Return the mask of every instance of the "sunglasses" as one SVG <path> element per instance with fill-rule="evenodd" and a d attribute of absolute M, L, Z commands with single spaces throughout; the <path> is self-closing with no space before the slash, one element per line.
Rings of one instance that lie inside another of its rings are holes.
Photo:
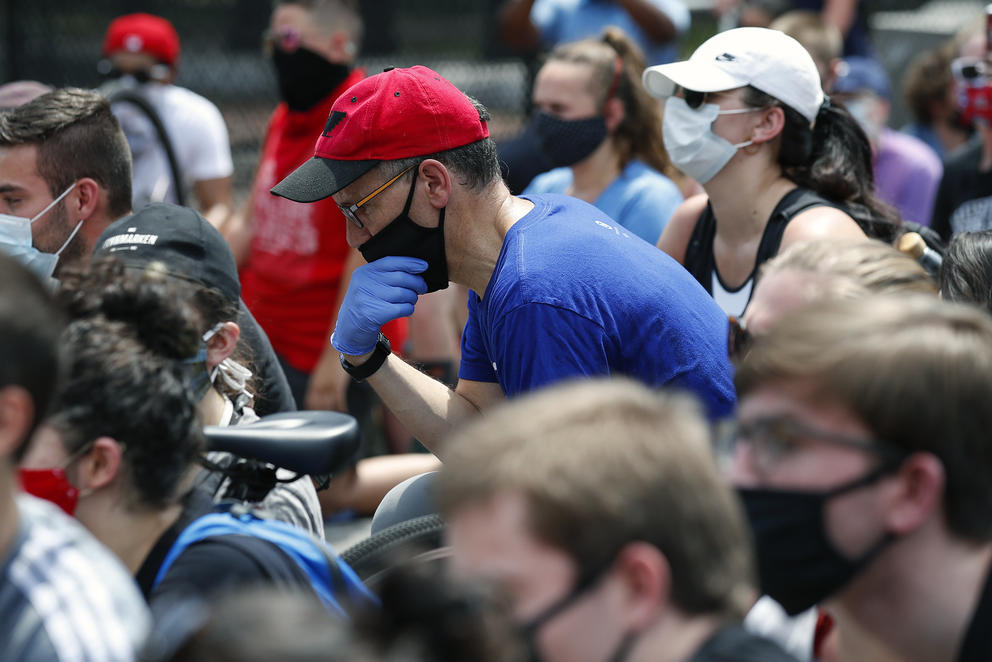
<path fill-rule="evenodd" d="M 710 93 L 706 92 L 700 92 L 679 86 L 676 88 L 675 93 L 677 95 L 681 94 L 681 97 L 689 108 L 695 110 L 701 107 L 708 100 Z"/>
<path fill-rule="evenodd" d="M 279 48 L 282 52 L 291 53 L 297 50 L 301 45 L 302 39 L 302 35 L 300 31 L 291 27 L 286 27 L 279 30 L 267 30 L 263 33 L 262 42 L 263 53 L 270 56 L 275 48 Z"/>

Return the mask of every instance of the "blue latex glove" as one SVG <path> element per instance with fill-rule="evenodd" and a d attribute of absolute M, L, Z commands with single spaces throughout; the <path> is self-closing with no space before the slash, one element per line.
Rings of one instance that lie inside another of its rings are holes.
<path fill-rule="evenodd" d="M 387 256 L 357 268 L 352 274 L 349 286 L 339 311 L 336 326 L 331 338 L 332 346 L 344 355 L 361 356 L 374 350 L 381 326 L 394 319 L 411 315 L 419 295 L 428 291 L 423 277 L 416 275 L 426 270 L 427 264 L 424 260 L 409 257 Z"/>

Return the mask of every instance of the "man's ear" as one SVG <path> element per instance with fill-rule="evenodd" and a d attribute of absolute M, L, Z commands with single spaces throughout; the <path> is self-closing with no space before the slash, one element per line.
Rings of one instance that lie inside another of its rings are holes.
<path fill-rule="evenodd" d="M 122 445 L 110 437 L 100 437 L 94 442 L 90 451 L 81 457 L 76 464 L 75 475 L 77 487 L 82 491 L 94 491 L 112 484 L 120 473 L 124 449 Z"/>
<path fill-rule="evenodd" d="M 96 181 L 89 177 L 83 177 L 76 181 L 76 186 L 68 196 L 67 207 L 70 219 L 73 223 L 90 218 L 100 205 L 101 196 L 104 195 L 104 191 Z"/>
<path fill-rule="evenodd" d="M 33 401 L 30 395 L 24 388 L 14 385 L 9 385 L 0 389 L 0 457 L 8 457 L 13 458 L 23 444 L 28 443 L 28 433 L 31 427 L 35 411 Z"/>
<path fill-rule="evenodd" d="M 210 370 L 229 357 L 234 351 L 237 345 L 240 335 L 240 328 L 236 323 L 228 321 L 229 322 L 223 322 L 207 343 L 207 365 Z"/>
<path fill-rule="evenodd" d="M 427 159 L 420 164 L 417 185 L 426 189 L 431 205 L 437 209 L 447 206 L 451 193 L 453 183 L 450 171 L 439 161 L 432 159 Z"/>
<path fill-rule="evenodd" d="M 770 141 L 779 136 L 784 128 L 785 120 L 784 110 L 778 105 L 759 111 L 761 119 L 759 123 L 753 128 L 750 139 L 757 144 Z"/>
<path fill-rule="evenodd" d="M 604 107 L 604 118 L 608 132 L 613 133 L 624 119 L 626 112 L 624 103 L 618 98 L 612 97 L 605 102 Z"/>
<path fill-rule="evenodd" d="M 889 531 L 898 535 L 909 534 L 923 525 L 936 514 L 940 514 L 944 500 L 946 481 L 946 475 L 943 463 L 931 453 L 918 452 L 911 455 L 904 461 L 897 472 L 886 480 L 883 494 L 886 524 Z"/>
<path fill-rule="evenodd" d="M 612 572 L 618 573 L 624 589 L 624 620 L 630 632 L 638 632 L 648 627 L 657 620 L 659 614 L 670 608 L 671 576 L 671 568 L 664 554 L 654 546 L 644 542 L 634 542 L 625 546 L 617 556 Z"/>

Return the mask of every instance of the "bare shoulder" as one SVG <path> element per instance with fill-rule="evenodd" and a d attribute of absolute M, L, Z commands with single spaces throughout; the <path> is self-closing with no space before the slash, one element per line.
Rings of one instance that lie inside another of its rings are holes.
<path fill-rule="evenodd" d="M 819 206 L 807 210 L 800 213 L 787 225 L 783 235 L 782 242 L 783 247 L 799 241 L 815 239 L 867 239 L 865 234 L 851 216 L 837 208 L 826 206 Z"/>
<path fill-rule="evenodd" d="M 686 199 L 676 210 L 666 225 L 656 246 L 679 262 L 683 263 L 687 246 L 697 221 L 708 203 L 708 196 L 701 194 Z"/>

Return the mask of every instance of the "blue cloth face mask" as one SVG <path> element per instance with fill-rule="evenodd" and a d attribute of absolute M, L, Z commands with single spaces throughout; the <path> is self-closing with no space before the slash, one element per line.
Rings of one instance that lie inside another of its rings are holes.
<path fill-rule="evenodd" d="M 0 214 L 0 250 L 23 263 L 44 282 L 48 282 L 52 276 L 60 255 L 73 239 L 84 221 L 80 220 L 62 246 L 54 254 L 42 252 L 33 245 L 31 227 L 34 222 L 43 216 L 65 197 L 75 187 L 74 183 L 33 218 L 28 218 L 5 214 Z"/>

